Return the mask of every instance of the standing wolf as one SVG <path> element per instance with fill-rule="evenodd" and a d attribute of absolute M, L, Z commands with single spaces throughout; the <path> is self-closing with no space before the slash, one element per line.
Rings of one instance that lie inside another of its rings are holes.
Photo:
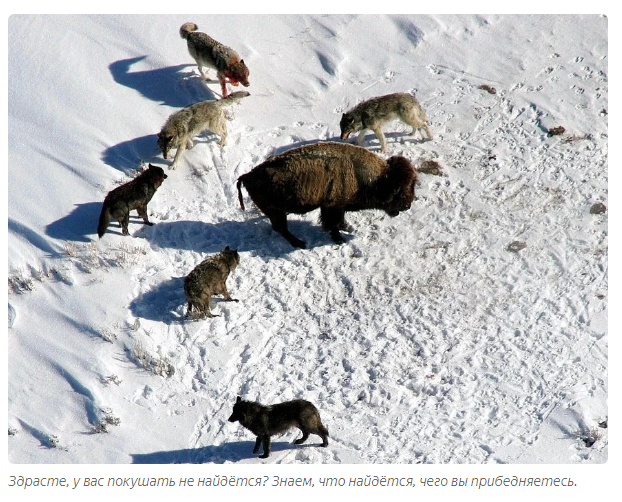
<path fill-rule="evenodd" d="M 236 268 L 240 260 L 239 253 L 227 246 L 219 254 L 205 259 L 191 271 L 184 281 L 184 290 L 188 303 L 187 316 L 196 319 L 208 317 L 214 317 L 209 308 L 211 297 L 216 294 L 222 294 L 227 301 L 239 301 L 232 298 L 226 288 L 226 281 L 230 272 Z"/>
<path fill-rule="evenodd" d="M 180 36 L 187 41 L 189 54 L 195 59 L 199 70 L 204 79 L 208 80 L 207 74 L 203 69 L 204 66 L 216 69 L 218 79 L 220 83 L 223 97 L 227 97 L 226 78 L 232 85 L 236 86 L 240 83 L 245 86 L 249 86 L 249 70 L 244 62 L 234 50 L 224 45 L 213 39 L 206 34 L 201 32 L 197 32 L 198 27 L 195 23 L 187 22 L 180 27 Z"/>
<path fill-rule="evenodd" d="M 426 113 L 418 102 L 415 97 L 407 93 L 396 93 L 377 97 L 361 103 L 351 110 L 343 114 L 340 122 L 341 134 L 341 139 L 346 140 L 352 133 L 360 131 L 356 144 L 361 145 L 363 141 L 365 128 L 373 131 L 379 139 L 382 153 L 386 152 L 386 146 L 385 137 L 381 127 L 387 122 L 397 119 L 413 127 L 412 135 L 419 128 L 423 128 L 427 135 L 428 139 L 432 139 L 432 135 L 428 127 Z"/>
<path fill-rule="evenodd" d="M 171 148 L 178 148 L 170 169 L 176 169 L 183 152 L 188 148 L 193 148 L 192 138 L 205 130 L 209 130 L 219 135 L 221 147 L 225 145 L 227 136 L 226 118 L 224 112 L 224 108 L 237 103 L 241 99 L 250 95 L 247 91 L 237 91 L 227 97 L 219 100 L 205 100 L 186 107 L 172 114 L 167 120 L 157 137 L 157 143 L 165 160 Z"/>
<path fill-rule="evenodd" d="M 154 224 L 149 221 L 147 211 L 147 205 L 152 198 L 158 188 L 167 177 L 162 168 L 149 164 L 148 169 L 144 171 L 135 178 L 127 183 L 116 188 L 109 192 L 105 198 L 100 216 L 97 230 L 99 238 L 103 236 L 109 225 L 111 217 L 118 220 L 122 228 L 123 235 L 129 235 L 128 227 L 129 223 L 129 214 L 131 210 L 136 210 L 143 219 L 144 223 L 150 226 Z"/>
<path fill-rule="evenodd" d="M 259 458 L 267 458 L 270 453 L 270 436 L 282 433 L 293 427 L 299 428 L 303 434 L 301 438 L 294 440 L 295 444 L 302 444 L 307 440 L 310 434 L 316 434 L 322 438 L 322 447 L 328 446 L 328 431 L 323 425 L 317 408 L 307 400 L 295 400 L 269 406 L 264 406 L 255 402 L 244 401 L 238 396 L 233 408 L 233 412 L 227 421 L 232 422 L 237 421 L 257 436 L 256 442 L 252 454 L 258 453 L 261 444 L 263 443 L 263 454 Z"/>

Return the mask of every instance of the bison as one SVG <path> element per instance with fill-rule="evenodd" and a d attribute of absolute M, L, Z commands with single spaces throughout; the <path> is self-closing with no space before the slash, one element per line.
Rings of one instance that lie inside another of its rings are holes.
<path fill-rule="evenodd" d="M 344 218 L 346 211 L 356 211 L 364 209 L 382 209 L 391 217 L 409 209 L 415 197 L 414 190 L 418 175 L 409 160 L 401 156 L 395 156 L 385 160 L 361 147 L 343 143 L 323 142 L 293 149 L 272 157 L 238 178 L 237 186 L 240 205 L 244 209 L 241 188 L 243 184 L 256 206 L 270 219 L 273 229 L 279 233 L 295 247 L 305 248 L 305 243 L 290 233 L 287 226 L 287 213 L 303 214 L 320 207 L 322 226 L 336 243 L 344 243 L 340 230 L 350 230 Z"/>

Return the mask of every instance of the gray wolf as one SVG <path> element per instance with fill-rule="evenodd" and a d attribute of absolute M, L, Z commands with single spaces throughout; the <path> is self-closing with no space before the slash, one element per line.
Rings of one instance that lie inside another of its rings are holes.
<path fill-rule="evenodd" d="M 423 128 L 427 135 L 428 139 L 432 140 L 432 135 L 428 127 L 426 113 L 416 99 L 410 93 L 396 93 L 373 98 L 361 103 L 351 110 L 343 114 L 340 122 L 341 134 L 341 139 L 345 140 L 354 132 L 361 131 L 357 139 L 357 144 L 361 145 L 364 138 L 365 128 L 373 131 L 379 139 L 382 153 L 386 152 L 386 143 L 382 128 L 385 123 L 398 119 L 413 127 L 412 135 L 418 128 Z"/>
<path fill-rule="evenodd" d="M 257 436 L 256 442 L 252 454 L 258 453 L 261 444 L 263 443 L 263 454 L 259 458 L 267 458 L 270 453 L 270 437 L 284 432 L 293 427 L 299 428 L 302 432 L 302 437 L 296 440 L 294 444 L 302 444 L 307 440 L 310 434 L 316 434 L 322 438 L 322 447 L 328 446 L 328 431 L 322 423 L 317 408 L 307 400 L 295 400 L 269 406 L 264 406 L 256 402 L 244 401 L 238 396 L 233 408 L 233 414 L 228 418 L 229 422 L 238 422 Z"/>
<path fill-rule="evenodd" d="M 154 225 L 148 220 L 147 206 L 156 191 L 167 177 L 162 168 L 149 164 L 148 168 L 130 181 L 110 191 L 105 198 L 100 216 L 97 230 L 99 238 L 103 236 L 109 225 L 111 217 L 118 220 L 122 228 L 122 234 L 128 235 L 129 214 L 131 210 L 136 210 L 146 225 Z"/>
<path fill-rule="evenodd" d="M 180 35 L 183 39 L 187 40 L 187 44 L 190 55 L 194 58 L 198 66 L 199 71 L 204 79 L 208 80 L 207 74 L 203 69 L 203 67 L 213 68 L 217 70 L 217 77 L 220 83 L 223 97 L 227 97 L 227 92 L 226 85 L 227 79 L 232 85 L 236 86 L 240 83 L 245 86 L 249 86 L 249 70 L 244 62 L 234 50 L 216 41 L 204 33 L 195 31 L 199 28 L 195 23 L 187 22 L 180 27 Z"/>
<path fill-rule="evenodd" d="M 244 209 L 241 188 L 243 184 L 256 206 L 270 219 L 273 228 L 295 247 L 304 248 L 306 243 L 292 235 L 287 228 L 287 213 L 304 214 L 319 207 L 322 226 L 336 243 L 344 242 L 339 230 L 350 230 L 344 218 L 346 211 L 356 211 L 364 209 L 381 209 L 393 217 L 410 208 L 415 196 L 414 191 L 417 173 L 407 158 L 395 156 L 385 160 L 364 148 L 344 143 L 324 142 L 293 149 L 272 157 L 238 178 L 237 186 L 240 205 Z"/>
<path fill-rule="evenodd" d="M 227 246 L 218 254 L 207 258 L 194 268 L 184 280 L 184 290 L 188 303 L 187 316 L 196 319 L 208 317 L 214 317 L 209 308 L 212 295 L 222 294 L 227 301 L 239 301 L 232 298 L 226 288 L 226 281 L 231 271 L 235 269 L 240 261 L 239 253 Z"/>
<path fill-rule="evenodd" d="M 157 137 L 157 143 L 165 160 L 171 148 L 178 148 L 170 169 L 176 169 L 183 152 L 188 148 L 193 148 L 192 138 L 206 130 L 212 131 L 220 136 L 220 147 L 226 144 L 227 133 L 226 118 L 224 112 L 224 108 L 238 103 L 241 98 L 251 95 L 245 91 L 237 91 L 227 97 L 219 100 L 208 100 L 199 102 L 184 108 L 172 114 L 167 120 Z"/>

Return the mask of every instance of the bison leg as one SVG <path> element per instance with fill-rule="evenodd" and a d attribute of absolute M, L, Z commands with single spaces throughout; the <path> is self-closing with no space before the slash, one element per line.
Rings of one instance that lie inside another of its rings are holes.
<path fill-rule="evenodd" d="M 286 213 L 281 211 L 277 211 L 273 210 L 268 212 L 264 210 L 264 214 L 270 219 L 272 226 L 273 230 L 281 234 L 292 246 L 305 249 L 306 245 L 305 242 L 297 238 L 290 233 L 287 227 L 287 220 Z"/>
<path fill-rule="evenodd" d="M 334 242 L 340 244 L 345 242 L 339 231 L 340 229 L 347 230 L 349 226 L 345 221 L 345 210 L 338 208 L 329 208 L 321 207 L 321 222 L 324 229 L 329 232 Z"/>

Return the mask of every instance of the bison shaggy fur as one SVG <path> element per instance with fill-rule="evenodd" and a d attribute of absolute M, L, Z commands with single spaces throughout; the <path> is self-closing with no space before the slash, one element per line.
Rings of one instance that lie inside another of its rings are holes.
<path fill-rule="evenodd" d="M 299 147 L 269 158 L 264 162 L 238 178 L 237 186 L 240 205 L 244 209 L 241 187 L 243 185 L 256 206 L 270 219 L 273 229 L 279 233 L 295 247 L 304 248 L 306 243 L 288 232 L 287 213 L 303 214 L 320 207 L 322 225 L 336 243 L 344 243 L 340 231 L 350 229 L 345 220 L 345 212 L 366 209 L 381 209 L 392 217 L 408 209 L 415 198 L 414 188 L 417 181 L 417 174 L 409 160 L 401 156 L 395 156 L 385 160 L 364 148 L 344 143 L 326 142 Z"/>

